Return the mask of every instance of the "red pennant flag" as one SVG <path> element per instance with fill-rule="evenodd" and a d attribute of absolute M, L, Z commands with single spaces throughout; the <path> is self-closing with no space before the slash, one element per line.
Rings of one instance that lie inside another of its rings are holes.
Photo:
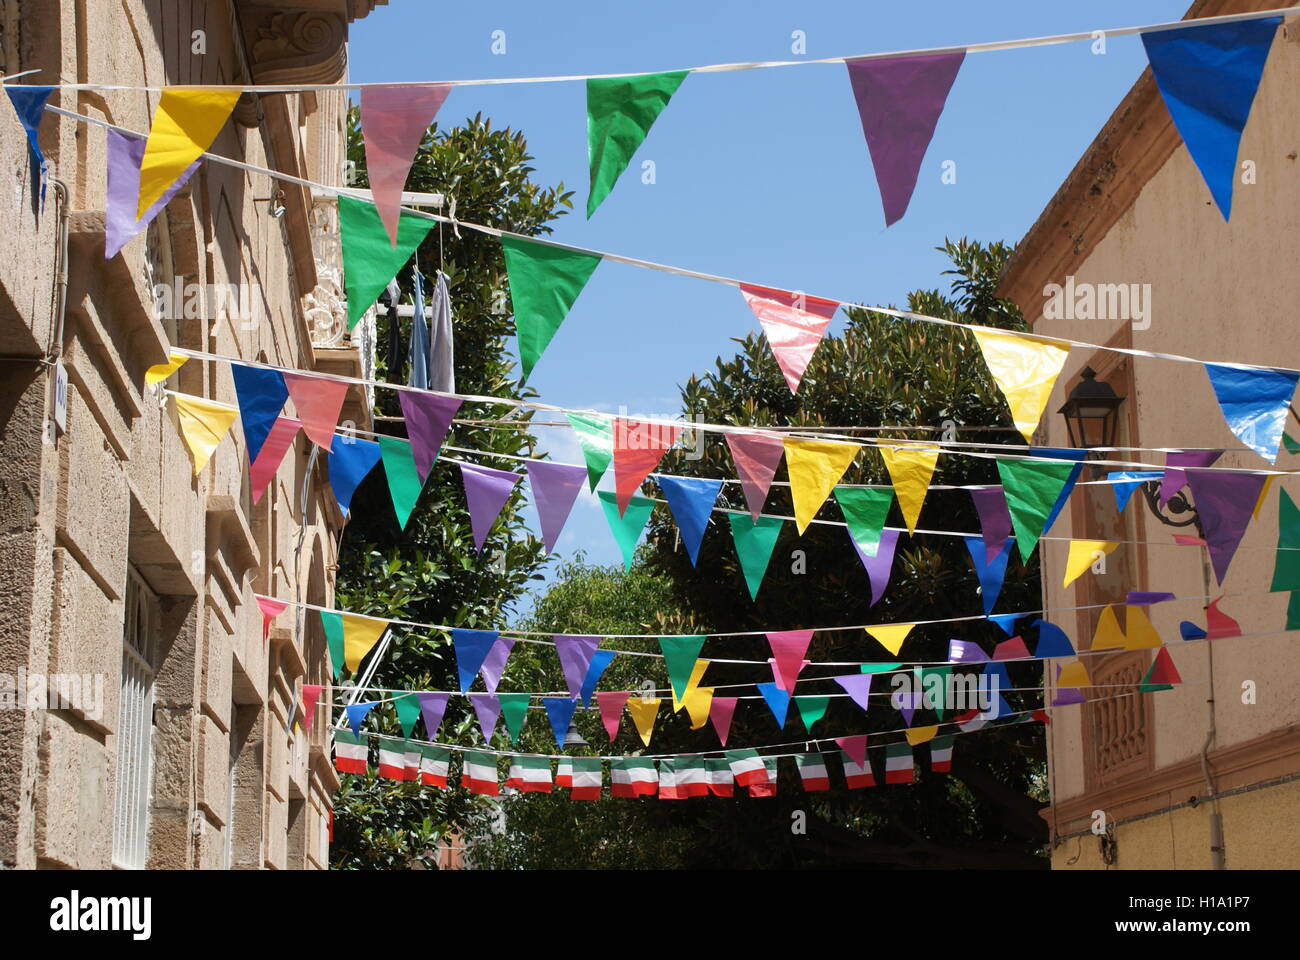
<path fill-rule="evenodd" d="M 757 522 L 774 476 L 784 452 L 784 442 L 782 437 L 763 433 L 735 433 L 729 432 L 725 434 L 753 521 Z"/>
<path fill-rule="evenodd" d="M 730 728 L 738 700 L 736 697 L 715 697 L 711 699 L 710 712 L 710 718 L 722 746 L 726 746 Z"/>
<path fill-rule="evenodd" d="M 1181 678 L 1166 647 L 1161 647 L 1157 654 L 1151 670 L 1147 677 L 1145 682 L 1149 684 L 1181 684 Z"/>
<path fill-rule="evenodd" d="M 779 687 L 792 694 L 800 672 L 809 663 L 804 658 L 814 630 L 799 630 L 795 631 L 771 632 L 767 634 L 774 657 L 774 675 Z"/>
<path fill-rule="evenodd" d="M 679 425 L 650 423 L 615 417 L 613 428 L 614 434 L 614 448 L 613 455 L 617 504 L 620 518 L 643 481 L 657 467 L 665 452 L 677 441 L 682 429 Z"/>
<path fill-rule="evenodd" d="M 303 702 L 302 725 L 305 732 L 310 732 L 316 707 L 324 688 L 320 685 L 312 685 L 304 684 L 302 688 Z"/>
<path fill-rule="evenodd" d="M 993 654 L 993 661 L 1023 659 L 1030 659 L 1031 656 L 1022 638 L 1014 637 L 996 645 Z"/>
<path fill-rule="evenodd" d="M 427 129 L 432 123 L 451 89 L 452 84 L 435 84 L 423 86 L 368 87 L 362 89 L 360 101 L 360 119 L 365 148 L 367 170 L 374 203 L 394 248 L 396 247 L 401 195 L 416 152 Z"/>
<path fill-rule="evenodd" d="M 868 735 L 858 735 L 846 737 L 837 738 L 835 742 L 855 763 L 861 766 L 866 764 Z"/>
<path fill-rule="evenodd" d="M 751 309 L 759 320 L 792 394 L 796 392 L 807 367 L 840 303 L 794 292 L 741 284 L 741 291 Z"/>
<path fill-rule="evenodd" d="M 346 382 L 285 372 L 284 377 L 289 394 L 293 401 L 304 431 L 311 441 L 331 452 L 335 428 L 349 388 Z"/>
<path fill-rule="evenodd" d="M 601 716 L 610 741 L 614 741 L 618 735 L 623 709 L 631 694 L 627 691 L 599 691 L 595 694 Z"/>
<path fill-rule="evenodd" d="M 269 627 L 272 620 L 286 609 L 288 605 L 287 601 L 282 601 L 267 597 L 258 596 L 256 599 L 262 614 L 263 624 L 263 637 L 264 643 L 269 634 Z"/>
<path fill-rule="evenodd" d="M 1221 597 L 1210 603 L 1207 608 L 1207 638 L 1212 639 L 1222 637 L 1242 636 L 1242 631 L 1238 622 L 1218 609 L 1218 605 L 1223 598 Z"/>
<path fill-rule="evenodd" d="M 255 460 L 250 466 L 250 491 L 253 504 L 257 505 L 296 437 L 301 425 L 300 421 L 288 417 L 278 416 L 273 424 Z"/>

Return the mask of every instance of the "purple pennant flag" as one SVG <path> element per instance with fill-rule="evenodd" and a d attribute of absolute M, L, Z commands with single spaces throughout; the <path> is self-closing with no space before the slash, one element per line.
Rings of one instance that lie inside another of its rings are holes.
<path fill-rule="evenodd" d="M 914 715 L 921 703 L 922 693 L 906 693 L 902 691 L 895 691 L 891 696 L 891 701 L 895 707 L 902 715 L 906 727 L 911 727 Z"/>
<path fill-rule="evenodd" d="M 453 419 L 462 403 L 462 399 L 400 389 L 398 398 L 407 428 L 407 435 L 412 447 L 412 454 L 421 482 L 426 480 L 449 430 Z"/>
<path fill-rule="evenodd" d="M 1168 592 L 1129 591 L 1126 598 L 1126 606 L 1145 606 L 1176 599 L 1175 594 Z"/>
<path fill-rule="evenodd" d="M 418 692 L 417 698 L 424 720 L 428 741 L 433 742 L 444 717 L 450 694 L 438 692 Z"/>
<path fill-rule="evenodd" d="M 1218 584 L 1222 584 L 1229 565 L 1252 517 L 1252 513 L 1266 477 L 1261 474 L 1243 474 L 1194 470 L 1189 474 L 1189 483 Z"/>
<path fill-rule="evenodd" d="M 882 199 L 887 227 L 899 220 L 906 211 L 916 184 L 919 169 L 952 85 L 965 56 L 965 50 L 955 53 L 867 60 L 845 61 Z"/>
<path fill-rule="evenodd" d="M 854 539 L 850 538 L 869 578 L 871 593 L 871 605 L 875 605 L 881 598 L 889 582 L 900 530 L 887 528 L 882 531 L 875 558 L 867 556 Z"/>
<path fill-rule="evenodd" d="M 869 706 L 869 696 L 872 683 L 873 674 L 863 674 L 859 673 L 835 677 L 833 679 L 843 688 L 853 701 L 865 711 Z"/>
<path fill-rule="evenodd" d="M 1078 688 L 1058 686 L 1056 694 L 1052 702 L 1052 707 L 1071 705 L 1086 702 L 1086 698 Z M 1057 684 L 1063 668 L 1058 665 L 1056 671 Z"/>
<path fill-rule="evenodd" d="M 553 639 L 571 698 L 576 699 L 580 696 L 594 654 L 601 638 L 597 636 L 553 635 Z M 585 468 L 583 468 L 583 480 L 585 483 Z"/>
<path fill-rule="evenodd" d="M 533 502 L 538 513 L 545 549 L 548 554 L 553 551 L 573 506 L 587 479 L 587 470 L 585 466 L 530 460 L 527 467 Z"/>
<path fill-rule="evenodd" d="M 979 645 L 973 642 L 954 639 L 950 639 L 949 643 L 948 660 L 953 663 L 971 663 L 988 662 L 988 657 Z"/>
<path fill-rule="evenodd" d="M 506 636 L 499 636 L 481 665 L 479 672 L 483 679 L 487 691 L 494 694 L 500 681 L 507 660 L 517 638 Z"/>
<path fill-rule="evenodd" d="M 986 564 L 991 564 L 1001 555 L 1006 540 L 1010 537 L 1012 530 L 1012 523 L 1003 488 L 999 487 L 981 489 L 972 489 L 970 493 L 980 520 L 981 528 L 986 554 Z"/>
<path fill-rule="evenodd" d="M 520 479 L 519 475 L 512 472 L 461 463 L 461 469 L 476 549 L 481 552 L 491 527 L 500 513 Z"/>
<path fill-rule="evenodd" d="M 1218 460 L 1223 451 L 1187 451 L 1166 453 L 1166 468 L 1161 483 L 1158 499 L 1159 506 L 1164 507 L 1188 482 L 1188 477 L 1182 467 L 1209 467 Z"/>
<path fill-rule="evenodd" d="M 107 175 L 105 229 L 105 259 L 111 259 L 135 236 L 149 224 L 184 185 L 202 162 L 196 159 L 147 211 L 141 219 L 136 219 L 140 187 L 140 169 L 146 145 L 146 139 L 128 136 L 113 130 L 107 130 Z"/>
<path fill-rule="evenodd" d="M 484 694 L 471 694 L 470 698 L 484 738 L 485 743 L 490 744 L 493 735 L 501 712 L 500 702 L 497 696 Z"/>

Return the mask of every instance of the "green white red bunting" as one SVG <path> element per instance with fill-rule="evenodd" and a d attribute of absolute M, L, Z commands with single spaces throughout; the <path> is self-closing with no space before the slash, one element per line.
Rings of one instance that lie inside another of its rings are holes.
<path fill-rule="evenodd" d="M 911 746 L 906 743 L 888 744 L 885 749 L 886 765 L 885 782 L 889 784 L 910 783 L 914 781 L 914 760 Z"/>
<path fill-rule="evenodd" d="M 477 751 L 464 751 L 462 759 L 462 776 L 461 785 L 476 794 L 492 796 L 500 795 L 497 767 L 497 759 L 495 755 Z"/>
<path fill-rule="evenodd" d="M 869 759 L 865 759 L 860 765 L 846 752 L 841 749 L 840 753 L 847 787 L 853 789 L 872 787 L 876 785 Z"/>
<path fill-rule="evenodd" d="M 830 782 L 828 770 L 823 753 L 808 753 L 796 755 L 796 760 L 799 773 L 805 792 L 826 791 L 830 789 Z"/>
<path fill-rule="evenodd" d="M 611 796 L 625 798 L 653 796 L 657 793 L 659 785 L 659 773 L 653 760 L 648 758 L 628 757 L 610 761 L 611 784 Z"/>
<path fill-rule="evenodd" d="M 449 749 L 429 744 L 421 744 L 421 757 L 419 770 L 421 785 L 448 788 L 448 781 L 450 754 Z"/>
<path fill-rule="evenodd" d="M 532 756 L 514 756 L 511 760 L 506 786 L 522 792 L 539 792 L 550 793 L 552 789 L 552 772 L 549 758 Z"/>
<path fill-rule="evenodd" d="M 368 736 L 354 736 L 350 731 L 339 729 L 334 732 L 335 742 L 335 766 L 339 773 L 366 775 L 368 762 Z"/>

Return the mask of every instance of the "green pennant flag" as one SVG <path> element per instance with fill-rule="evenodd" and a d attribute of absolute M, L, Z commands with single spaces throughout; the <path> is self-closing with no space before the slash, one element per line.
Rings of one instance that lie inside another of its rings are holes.
<path fill-rule="evenodd" d="M 625 570 L 631 570 L 637 542 L 650 516 L 654 506 L 654 501 L 640 496 L 634 496 L 622 516 L 619 516 L 618 506 L 615 492 L 602 490 L 597 492 L 609 526 L 624 557 Z"/>
<path fill-rule="evenodd" d="M 1158 660 L 1153 660 L 1153 663 L 1143 677 L 1138 689 L 1142 693 L 1172 690 L 1173 686 L 1168 684 L 1152 683 L 1152 677 L 1158 664 Z"/>
<path fill-rule="evenodd" d="M 1288 434 L 1284 433 L 1282 439 L 1283 444 L 1288 453 L 1293 454 L 1300 453 L 1300 443 L 1293 439 Z"/>
<path fill-rule="evenodd" d="M 705 636 L 675 636 L 673 637 L 660 637 L 659 641 L 670 683 L 675 699 L 682 700 L 688 682 L 705 640 Z"/>
<path fill-rule="evenodd" d="M 377 436 L 391 499 L 399 525 L 404 530 L 422 489 L 410 442 L 399 437 Z"/>
<path fill-rule="evenodd" d="M 860 672 L 873 674 L 887 672 L 895 670 L 901 667 L 902 663 L 865 663 L 860 665 Z"/>
<path fill-rule="evenodd" d="M 352 329 L 367 310 L 410 258 L 433 226 L 433 221 L 402 212 L 398 223 L 397 244 L 394 248 L 374 204 L 340 194 L 337 201 L 340 240 L 348 310 L 348 329 Z"/>
<path fill-rule="evenodd" d="M 591 79 L 587 80 L 587 118 L 590 182 L 587 214 L 588 220 L 610 192 L 657 118 L 690 71 L 674 71 L 626 77 Z"/>
<path fill-rule="evenodd" d="M 394 707 L 399 725 L 405 738 L 409 739 L 412 735 L 415 724 L 421 713 L 421 708 L 415 693 L 409 693 L 394 700 Z"/>
<path fill-rule="evenodd" d="M 1015 534 L 1015 539 L 1022 561 L 1028 562 L 1039 539 L 1045 531 L 1044 526 L 1055 505 L 1062 489 L 1076 467 L 1076 463 L 1044 460 L 1006 460 L 998 458 L 997 465 Z"/>
<path fill-rule="evenodd" d="M 1300 591 L 1293 591 L 1290 596 L 1288 604 L 1286 627 L 1284 628 L 1288 631 L 1300 629 Z"/>
<path fill-rule="evenodd" d="M 589 488 L 593 492 L 612 462 L 614 440 L 612 423 L 609 419 L 578 414 L 566 414 L 566 418 L 577 435 L 588 471 Z"/>
<path fill-rule="evenodd" d="M 498 693 L 497 697 L 500 705 L 501 715 L 504 719 L 512 743 L 517 745 L 520 737 L 530 703 L 531 693 Z"/>
<path fill-rule="evenodd" d="M 319 613 L 323 631 L 325 635 L 332 665 L 334 679 L 339 679 L 345 656 L 345 644 L 343 623 L 341 615 L 335 612 L 321 610 Z"/>
<path fill-rule="evenodd" d="M 892 488 L 873 488 L 867 489 L 836 486 L 833 491 L 844 517 L 850 535 L 866 557 L 877 556 L 882 531 L 895 494 Z"/>
<path fill-rule="evenodd" d="M 601 260 L 600 256 L 502 235 L 501 239 L 510 286 L 512 305 L 524 378 L 528 377 Z"/>
<path fill-rule="evenodd" d="M 759 590 L 783 524 L 781 518 L 762 516 L 754 523 L 748 514 L 730 514 L 729 518 L 733 541 L 752 600 L 756 600 L 756 596 Z"/>
<path fill-rule="evenodd" d="M 793 698 L 806 730 L 811 733 L 813 725 L 825 715 L 829 702 L 829 696 L 798 696 Z"/>
<path fill-rule="evenodd" d="M 1275 557 L 1275 565 L 1270 591 L 1293 591 L 1300 590 L 1300 510 L 1286 491 L 1281 490 L 1279 500 L 1279 526 L 1278 547 Z"/>
<path fill-rule="evenodd" d="M 926 668 L 927 667 L 914 667 L 914 674 L 916 690 L 923 694 L 925 706 L 933 706 L 937 719 L 943 720 L 947 704 L 946 700 L 948 683 L 948 677 L 953 672 L 950 666 Z M 936 676 L 940 678 L 937 684 L 932 681 L 927 682 L 927 676 Z"/>

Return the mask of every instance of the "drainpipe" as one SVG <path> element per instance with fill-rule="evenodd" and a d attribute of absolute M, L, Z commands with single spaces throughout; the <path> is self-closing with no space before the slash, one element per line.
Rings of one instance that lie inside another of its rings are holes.
<path fill-rule="evenodd" d="M 1213 870 L 1226 870 L 1224 838 L 1222 820 L 1218 800 L 1209 765 L 1209 752 L 1215 741 L 1217 732 L 1214 684 L 1213 641 L 1207 641 L 1207 666 L 1209 678 L 1208 718 L 1210 723 L 1200 757 L 1206 792 L 1211 804 L 1209 819 L 1211 857 Z M 1210 573 L 1207 552 L 1202 549 L 1202 570 L 1205 597 L 1210 595 Z"/>
<path fill-rule="evenodd" d="M 51 178 L 50 183 L 53 187 L 59 210 L 58 219 L 58 263 L 55 281 L 55 314 L 52 332 L 52 339 L 47 348 L 47 359 L 51 363 L 61 357 L 63 336 L 65 324 L 68 277 L 67 264 L 69 236 L 69 190 L 64 182 L 56 178 Z"/>

